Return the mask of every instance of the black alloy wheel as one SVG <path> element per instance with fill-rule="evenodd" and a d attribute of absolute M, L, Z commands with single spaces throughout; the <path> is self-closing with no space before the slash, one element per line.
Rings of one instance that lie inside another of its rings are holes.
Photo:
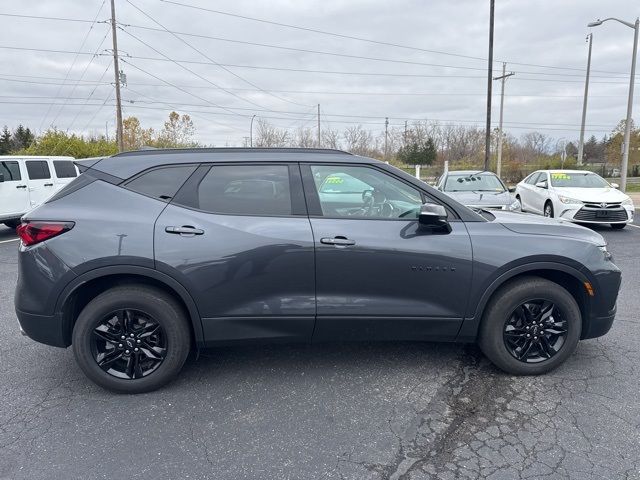
<path fill-rule="evenodd" d="M 91 351 L 96 362 L 100 368 L 112 376 L 124 379 L 137 379 L 147 376 L 156 370 L 164 360 L 167 352 L 167 341 L 165 332 L 158 322 L 149 315 L 141 311 L 132 309 L 116 310 L 102 318 L 92 332 L 91 345 Z"/>
<path fill-rule="evenodd" d="M 552 301 L 541 299 L 535 299 L 524 302 L 514 310 L 504 324 L 503 336 L 506 348 L 513 357 L 522 362 L 529 363 L 539 363 L 551 358 L 558 353 L 565 343 L 568 333 L 568 323 L 563 317 L 561 310 Z"/>

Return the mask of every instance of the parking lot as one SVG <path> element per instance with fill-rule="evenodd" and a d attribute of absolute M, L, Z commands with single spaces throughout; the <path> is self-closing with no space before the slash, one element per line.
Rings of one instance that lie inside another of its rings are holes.
<path fill-rule="evenodd" d="M 206 352 L 199 359 L 189 361 L 179 379 L 160 391 L 138 396 L 113 395 L 91 384 L 77 368 L 71 351 L 40 345 L 20 335 L 13 310 L 17 243 L 12 232 L 0 226 L 0 479 L 172 478 L 199 479 L 335 479 L 442 479 L 465 478 L 516 479 L 558 478 L 593 479 L 640 478 L 640 403 L 638 397 L 640 378 L 640 318 L 640 226 L 631 226 L 619 231 L 599 227 L 624 275 L 617 320 L 608 336 L 580 343 L 574 356 L 555 372 L 542 377 L 513 377 L 500 373 L 472 346 L 425 343 L 411 343 L 230 347 Z"/>

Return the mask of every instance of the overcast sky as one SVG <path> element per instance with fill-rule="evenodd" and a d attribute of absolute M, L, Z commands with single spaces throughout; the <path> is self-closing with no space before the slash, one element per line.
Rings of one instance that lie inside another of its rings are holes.
<path fill-rule="evenodd" d="M 280 127 L 315 126 L 316 104 L 320 103 L 322 124 L 338 130 L 357 123 L 377 132 L 383 130 L 386 116 L 392 126 L 419 119 L 484 126 L 486 98 L 489 0 L 324 0 L 320 1 L 176 0 L 172 1 L 238 15 L 410 47 L 401 48 L 264 23 L 155 0 L 116 0 L 119 46 L 128 83 L 122 90 L 124 116 L 136 115 L 146 127 L 159 128 L 171 109 L 192 115 L 197 131 L 197 140 L 205 144 L 242 145 L 253 113 Z M 95 56 L 0 48 L 0 82 L 2 86 L 0 123 L 13 128 L 21 123 L 39 132 L 53 125 L 60 129 L 84 133 L 114 133 L 113 69 L 110 56 L 109 1 L 97 0 L 24 0 L 20 2 L 3 2 L 0 13 L 94 20 L 102 23 L 58 21 L 0 16 L 0 46 L 99 53 Z M 640 14 L 640 2 L 628 0 L 496 0 L 494 59 L 494 77 L 500 74 L 503 60 L 515 75 L 506 82 L 505 130 L 516 136 L 534 129 L 567 140 L 578 138 L 587 54 L 587 23 L 597 18 L 618 17 L 631 22 Z M 594 29 L 592 68 L 586 133 L 602 137 L 625 117 L 633 31 L 617 22 L 608 22 Z M 498 122 L 500 84 L 494 81 L 493 124 Z M 176 32 L 213 37 L 173 36 L 162 28 Z M 635 101 L 636 119 L 640 107 Z M 311 50 L 327 54 L 298 51 Z"/>

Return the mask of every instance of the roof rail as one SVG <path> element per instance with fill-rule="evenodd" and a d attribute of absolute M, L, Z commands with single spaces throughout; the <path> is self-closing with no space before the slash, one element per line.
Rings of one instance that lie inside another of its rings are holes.
<path fill-rule="evenodd" d="M 234 147 L 181 148 L 166 148 L 142 147 L 138 150 L 119 153 L 113 156 L 131 156 L 149 154 L 149 153 L 158 154 L 188 152 L 213 153 L 233 152 L 246 153 L 304 153 L 331 154 L 336 154 L 353 155 L 345 151 L 334 149 L 310 148 L 302 148 L 294 147 L 290 148 L 278 147 L 268 148 L 262 147 L 256 148 Z"/>

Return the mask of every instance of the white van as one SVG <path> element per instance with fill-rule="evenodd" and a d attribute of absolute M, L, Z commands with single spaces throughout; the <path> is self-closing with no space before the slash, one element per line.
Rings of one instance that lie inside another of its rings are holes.
<path fill-rule="evenodd" d="M 80 174 L 72 157 L 40 156 L 0 156 L 0 222 L 14 229 L 20 222 L 20 217 L 33 208 L 41 204 Z"/>

